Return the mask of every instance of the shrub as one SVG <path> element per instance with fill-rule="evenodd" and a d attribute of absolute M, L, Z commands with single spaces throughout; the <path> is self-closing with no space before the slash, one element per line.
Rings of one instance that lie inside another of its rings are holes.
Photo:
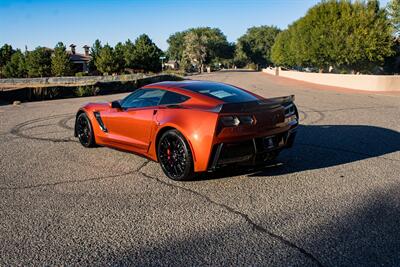
<path fill-rule="evenodd" d="M 99 91 L 99 88 L 95 86 L 79 86 L 74 90 L 74 94 L 79 97 L 92 96 L 97 95 Z"/>
<path fill-rule="evenodd" d="M 76 78 L 77 77 L 81 77 L 88 76 L 88 73 L 86 72 L 79 72 L 75 73 Z"/>
<path fill-rule="evenodd" d="M 252 70 L 258 70 L 258 68 L 256 64 L 254 63 L 251 63 L 247 64 L 246 68 Z"/>

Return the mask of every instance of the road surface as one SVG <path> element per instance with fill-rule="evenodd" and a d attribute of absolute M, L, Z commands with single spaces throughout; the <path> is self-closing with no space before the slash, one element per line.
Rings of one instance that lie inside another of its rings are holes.
<path fill-rule="evenodd" d="M 27 103 L 17 106 L 0 106 L 0 266 L 21 265 L 231 265 L 298 266 L 380 265 L 400 266 L 400 97 L 319 89 L 307 84 L 286 80 L 258 72 L 219 72 L 193 78 L 226 82 L 243 87 L 263 96 L 277 96 L 295 94 L 301 117 L 301 123 L 296 144 L 292 149 L 281 153 L 277 163 L 261 170 L 236 173 L 226 170 L 216 174 L 207 174 L 200 181 L 174 182 L 165 177 L 158 164 L 135 155 L 107 148 L 84 149 L 73 136 L 74 113 L 85 102 L 119 99 L 125 95 L 116 95 Z"/>

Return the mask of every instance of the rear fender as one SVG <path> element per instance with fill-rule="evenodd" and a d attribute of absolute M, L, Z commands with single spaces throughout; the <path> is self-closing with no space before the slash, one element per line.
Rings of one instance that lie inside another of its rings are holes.
<path fill-rule="evenodd" d="M 194 172 L 207 171 L 208 161 L 211 153 L 218 114 L 199 110 L 181 109 L 161 109 L 157 114 L 156 121 L 158 124 L 158 128 L 152 140 L 154 140 L 152 147 L 150 149 L 149 153 L 151 157 L 157 159 L 157 146 L 156 141 L 166 128 L 167 127 L 176 129 L 183 135 L 189 144 L 193 156 L 194 164 Z"/>

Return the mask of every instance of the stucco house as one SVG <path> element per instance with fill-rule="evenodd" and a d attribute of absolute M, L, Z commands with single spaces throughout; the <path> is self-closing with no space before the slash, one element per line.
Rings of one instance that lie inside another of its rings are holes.
<path fill-rule="evenodd" d="M 175 70 L 179 69 L 179 64 L 177 60 L 168 60 L 168 61 L 164 63 L 164 67 L 167 69 L 170 69 Z"/>
<path fill-rule="evenodd" d="M 91 59 L 90 52 L 89 54 L 89 49 L 90 47 L 86 45 L 83 46 L 84 52 L 84 54 L 76 53 L 76 45 L 72 44 L 70 46 L 70 51 L 67 51 L 70 57 L 70 60 L 73 65 L 74 71 L 77 72 L 88 72 L 89 70 L 88 66 Z"/>

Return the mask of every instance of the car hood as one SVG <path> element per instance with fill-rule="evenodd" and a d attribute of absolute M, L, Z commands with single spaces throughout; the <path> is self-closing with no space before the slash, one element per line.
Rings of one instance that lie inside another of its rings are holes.
<path fill-rule="evenodd" d="M 100 103 L 89 103 L 85 104 L 82 108 L 86 110 L 96 111 L 100 111 L 109 109 L 110 107 L 110 103 L 108 102 L 102 102 Z"/>

